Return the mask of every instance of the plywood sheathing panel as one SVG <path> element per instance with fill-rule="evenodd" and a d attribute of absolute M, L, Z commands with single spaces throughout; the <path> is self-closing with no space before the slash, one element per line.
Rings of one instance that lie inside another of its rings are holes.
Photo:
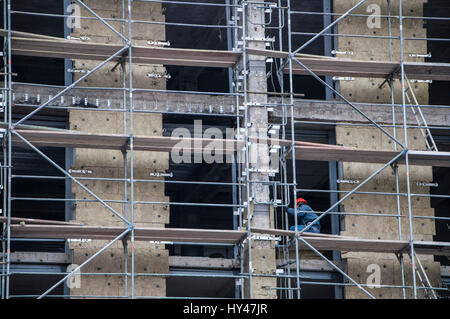
<path fill-rule="evenodd" d="M 98 111 L 82 110 L 84 111 L 72 110 L 70 113 L 70 129 L 83 132 L 114 134 L 124 134 L 124 122 L 123 113 L 119 112 Z M 121 151 L 107 150 L 101 150 L 102 156 L 98 156 L 100 150 L 90 149 L 75 149 L 75 155 L 76 159 L 74 169 L 79 168 L 92 166 L 99 167 L 110 167 L 123 168 L 123 157 Z M 142 152 L 138 151 L 134 153 L 135 178 L 140 179 L 148 179 L 151 172 L 161 172 L 168 169 L 168 153 L 150 152 Z M 162 118 L 161 114 L 140 114 L 134 114 L 134 126 L 133 130 L 135 135 L 150 136 L 162 136 Z M 127 154 L 128 166 L 130 170 L 130 154 Z M 129 124 L 129 116 L 127 116 L 127 128 Z M 123 169 L 120 169 L 121 175 L 123 175 Z"/>
<path fill-rule="evenodd" d="M 389 285 L 402 286 L 401 266 L 395 257 L 389 257 L 387 254 L 380 258 L 380 254 L 367 253 L 349 254 L 343 256 L 347 259 L 348 273 L 353 275 L 352 278 L 357 282 L 364 285 L 374 283 L 367 278 L 373 273 L 368 266 L 371 265 L 378 265 L 380 270 L 380 285 Z M 440 285 L 440 264 L 433 261 L 433 256 L 425 256 L 419 255 L 420 261 L 426 269 L 430 281 L 435 287 Z M 365 287 L 372 295 L 378 299 L 397 299 L 402 298 L 402 288 L 375 288 Z M 346 298 L 353 299 L 370 298 L 362 291 L 356 287 L 346 287 L 345 292 Z M 405 255 L 404 260 L 405 286 L 412 286 L 411 263 L 409 257 Z M 406 298 L 413 298 L 413 293 L 411 289 L 406 289 Z M 418 298 L 425 298 L 425 293 L 423 289 L 418 289 Z M 418 278 L 417 278 L 418 286 L 422 287 Z"/>
<path fill-rule="evenodd" d="M 156 22 L 151 24 L 137 23 L 132 23 L 132 45 L 149 46 L 147 41 L 165 41 L 165 26 L 161 23 L 165 22 L 165 17 L 162 13 L 162 5 L 159 3 L 138 3 L 134 2 L 132 5 L 132 19 L 138 21 L 143 21 Z M 75 38 L 85 37 L 89 38 L 88 42 L 108 44 L 123 44 L 124 40 L 102 22 L 98 19 L 81 19 L 80 26 L 74 28 L 71 36 Z M 106 64 L 101 68 L 84 80 L 84 86 L 103 87 L 123 87 L 123 74 L 121 66 L 117 66 L 115 62 L 111 62 Z M 147 75 L 152 73 L 163 74 L 167 71 L 162 65 L 151 65 L 133 64 L 133 87 L 136 88 L 166 89 L 166 82 L 164 78 L 154 79 L 148 77 Z M 121 2 L 109 6 L 105 9 L 104 2 L 100 0 L 96 0 L 89 3 L 84 3 L 98 15 L 103 18 L 122 19 L 122 13 Z M 74 60 L 74 68 L 80 70 L 91 70 L 101 62 L 96 61 L 82 60 Z M 117 21 L 107 21 L 116 31 L 128 38 L 128 24 Z M 95 17 L 89 12 L 81 6 L 81 16 L 90 17 Z M 77 80 L 85 74 L 82 73 L 74 73 L 74 80 Z M 125 18 L 128 19 L 128 10 L 126 6 L 125 11 Z M 128 65 L 124 64 L 125 71 L 128 76 Z"/>
<path fill-rule="evenodd" d="M 81 277 L 80 288 L 71 288 L 71 295 L 73 295 L 72 299 L 77 299 L 77 296 L 96 296 L 94 297 L 102 296 L 106 297 L 111 296 L 125 296 L 124 279 L 123 277 L 108 275 L 87 275 Z M 135 276 L 135 297 L 162 297 L 166 296 L 166 287 L 165 278 L 146 276 Z M 131 280 L 128 278 L 128 297 L 131 297 Z"/>
<path fill-rule="evenodd" d="M 124 42 L 118 35 L 102 22 L 98 19 L 81 19 L 80 27 L 74 28 L 73 36 L 88 36 L 93 42 L 102 43 L 112 43 L 119 44 Z M 132 34 L 133 44 L 140 45 L 147 45 L 147 41 L 152 40 L 156 40 L 165 41 L 165 28 L 163 24 L 159 23 L 136 23 L 132 23 Z M 162 3 L 136 3 L 135 1 L 132 5 L 132 19 L 137 21 L 160 22 L 165 22 L 165 17 L 162 13 Z M 122 13 L 121 2 L 117 4 L 113 4 L 106 9 L 103 0 L 97 0 L 90 3 L 84 1 L 85 4 L 98 15 L 105 19 L 122 19 Z M 128 36 L 128 24 L 126 20 L 124 24 L 120 21 L 107 21 L 115 30 L 122 34 L 127 38 Z M 80 15 L 86 17 L 95 17 L 87 10 L 80 5 L 81 10 Z M 125 19 L 128 19 L 128 11 L 126 5 L 125 10 Z M 125 25 L 125 31 L 122 30 L 122 25 Z"/>
<path fill-rule="evenodd" d="M 124 178 L 123 157 L 121 151 L 86 149 L 75 149 L 74 171 L 83 170 L 79 173 L 72 173 L 77 177 Z M 128 134 L 124 129 L 124 115 L 120 112 L 103 112 L 85 110 L 69 112 L 70 129 L 82 132 L 121 134 Z M 168 252 L 163 246 L 145 242 L 135 242 L 135 271 L 142 273 L 168 273 Z M 124 294 L 124 276 L 82 276 L 81 287 L 71 289 L 71 295 L 88 295 L 111 296 Z M 74 219 L 87 225 L 102 225 L 106 226 L 123 225 L 123 221 L 99 202 L 76 202 L 74 210 Z M 163 181 L 162 178 L 151 177 L 149 172 L 163 172 L 168 169 L 168 154 L 151 152 L 134 152 L 134 179 Z M 83 272 L 124 272 L 123 243 L 118 241 L 87 265 Z M 123 70 L 128 75 L 128 64 L 108 63 L 84 80 L 83 86 L 102 87 L 123 87 Z M 169 222 L 169 205 L 154 205 L 134 204 L 135 227 L 162 227 Z M 72 37 L 89 36 L 89 41 L 110 44 L 122 44 L 123 40 L 100 21 L 82 19 L 80 28 L 73 30 Z M 139 88 L 166 89 L 166 79 L 151 79 L 146 75 L 151 73 L 164 74 L 166 69 L 161 65 L 149 65 L 133 64 L 133 87 Z M 79 181 L 103 200 L 124 201 L 124 181 L 107 181 L 81 180 Z M 160 24 L 134 24 L 132 28 L 132 41 L 134 45 L 146 46 L 148 40 L 165 41 L 165 27 Z M 160 114 L 134 114 L 134 134 L 146 136 L 162 136 L 162 118 Z M 140 276 L 135 279 L 135 296 L 165 296 L 166 292 L 165 278 Z M 134 201 L 148 201 L 169 202 L 169 198 L 165 196 L 164 183 L 135 183 Z M 161 22 L 166 21 L 159 3 L 132 3 L 132 16 L 134 20 Z M 69 246 L 74 252 L 74 263 L 80 264 L 109 242 L 102 240 L 90 240 L 86 241 L 70 241 Z M 122 14 L 121 1 L 112 0 L 106 9 L 103 0 L 85 0 L 86 5 L 104 18 L 121 18 Z M 100 62 L 84 60 L 75 60 L 73 65 L 75 70 L 92 70 Z M 72 190 L 76 199 L 95 199 L 73 181 Z M 117 213 L 125 217 L 125 207 L 129 216 L 132 207 L 128 204 L 107 202 Z M 122 23 L 108 21 L 117 31 L 122 32 Z M 83 8 L 81 12 L 81 16 L 93 16 Z M 83 74 L 74 72 L 74 80 L 78 80 Z M 131 283 L 128 279 L 128 295 L 131 295 Z M 123 35 L 128 39 L 128 25 Z M 130 157 L 128 153 L 128 173 L 130 169 Z M 92 100 L 86 106 L 95 107 Z M 128 257 L 128 272 L 132 268 Z M 84 100 L 79 102 L 84 107 Z M 129 126 L 129 115 L 126 120 Z M 120 107 L 125 107 L 121 101 Z"/>
<path fill-rule="evenodd" d="M 401 271 L 399 262 L 393 254 L 355 253 L 343 252 L 343 258 L 347 260 L 348 273 L 353 279 L 363 284 L 367 284 L 367 278 L 370 274 L 367 270 L 367 265 L 374 264 L 381 266 L 381 285 L 401 285 L 400 275 Z M 344 220 L 345 229 L 340 235 L 374 239 L 398 239 L 398 219 L 393 217 L 365 216 L 345 215 Z M 393 142 L 376 128 L 363 128 L 340 126 L 336 128 L 337 144 L 359 148 L 370 148 L 382 150 L 393 149 Z M 350 213 L 388 214 L 397 215 L 397 199 L 394 195 L 353 194 L 343 202 L 344 211 Z M 395 176 L 391 167 L 389 167 L 361 188 L 359 192 L 372 192 L 391 193 L 395 192 Z M 432 167 L 425 167 L 410 166 L 410 185 L 411 193 L 420 194 L 429 194 L 429 187 L 419 186 L 420 182 L 432 182 Z M 343 178 L 347 180 L 357 180 L 361 182 L 382 166 L 374 164 L 343 163 Z M 435 225 L 433 220 L 423 219 L 413 219 L 414 241 L 432 241 L 435 234 Z M 411 204 L 412 214 L 416 216 L 434 216 L 434 210 L 430 205 L 430 198 L 424 197 L 412 197 Z M 440 286 L 439 263 L 433 261 L 433 256 L 419 256 L 434 286 Z M 406 196 L 400 196 L 402 239 L 409 239 L 408 205 Z M 410 129 L 408 134 L 409 149 L 420 150 L 426 149 L 424 140 L 419 130 Z M 377 298 L 401 298 L 402 289 L 394 288 L 374 288 L 368 290 Z M 345 298 L 365 298 L 367 297 L 359 288 L 345 287 Z M 404 166 L 399 166 L 399 193 L 406 193 L 406 174 Z M 405 261 L 406 285 L 412 285 L 410 269 L 411 265 L 406 254 Z M 349 191 L 358 186 L 350 184 L 339 184 L 339 190 Z M 403 131 L 398 129 L 397 134 L 399 140 L 403 143 Z M 412 292 L 408 290 L 407 296 L 412 298 Z M 424 297 L 423 290 L 418 296 Z"/>
<path fill-rule="evenodd" d="M 135 272 L 140 273 L 164 273 L 168 272 L 168 250 L 142 248 L 135 248 Z M 124 258 L 123 249 L 119 248 L 109 248 L 105 251 L 96 257 L 93 261 L 82 268 L 82 273 L 103 273 L 118 273 L 124 271 Z M 99 249 L 90 247 L 88 248 L 75 249 L 73 256 L 73 263 L 80 265 L 90 257 L 96 253 Z M 128 270 L 131 270 L 131 251 L 129 251 L 128 258 Z"/>
<path fill-rule="evenodd" d="M 338 51 L 351 51 L 354 55 L 344 55 L 346 59 L 376 61 L 389 61 L 389 39 L 379 38 L 345 37 L 338 37 Z M 362 79 L 358 78 L 353 81 L 339 81 L 341 93 L 351 101 L 361 102 L 391 103 L 390 86 L 386 85 L 381 89 L 377 88 L 384 81 L 380 79 Z M 350 16 L 338 23 L 338 34 L 381 36 L 385 37 L 389 36 L 389 24 L 387 18 L 381 18 L 379 28 L 369 28 L 367 17 L 358 17 Z M 423 40 L 404 40 L 404 60 L 410 62 L 424 62 L 423 58 L 411 57 L 411 54 L 427 55 L 427 42 Z M 417 19 L 403 19 L 403 38 L 426 38 L 426 31 L 423 20 Z M 427 0 L 404 2 L 403 13 L 405 17 L 423 15 L 423 5 Z M 371 0 L 351 13 L 369 15 L 374 11 L 367 11 L 370 5 L 378 5 L 381 10 L 381 15 L 388 15 L 387 1 L 382 0 Z M 428 104 L 428 83 L 414 83 L 413 85 L 416 96 L 420 104 Z M 336 0 L 334 6 L 334 13 L 344 13 L 355 5 L 358 1 Z M 400 40 L 392 40 L 392 58 L 395 62 L 400 60 Z M 391 37 L 399 37 L 399 20 L 394 18 L 391 21 Z M 394 86 L 395 101 L 399 103 L 401 99 L 401 88 L 398 80 Z M 392 2 L 391 16 L 399 15 L 398 3 Z"/>
<path fill-rule="evenodd" d="M 105 275 L 102 273 L 122 273 L 125 271 L 124 266 L 125 261 L 122 247 L 119 243 L 118 245 L 114 245 L 103 252 L 88 264 L 82 268 L 81 275 L 80 288 L 71 288 L 71 295 L 78 295 L 119 296 L 124 295 L 124 277 L 117 275 Z M 159 273 L 168 273 L 168 251 L 143 242 L 140 243 L 136 242 L 138 245 L 135 250 L 135 272 L 144 274 Z M 160 277 L 142 276 L 136 276 L 135 281 L 135 296 L 165 296 L 165 279 Z M 80 265 L 98 251 L 107 241 L 94 241 L 91 243 L 72 243 L 73 255 L 73 264 Z M 128 257 L 128 273 L 131 269 L 131 253 L 129 248 Z M 130 286 L 131 279 L 128 278 L 129 295 L 131 295 Z M 99 273 L 99 275 L 83 275 L 83 273 Z"/>
<path fill-rule="evenodd" d="M 74 211 L 74 220 L 88 225 L 109 226 L 120 226 L 125 225 L 123 221 L 111 211 L 105 207 L 102 203 L 96 202 L 77 202 Z M 134 217 L 136 226 L 149 227 L 164 227 L 164 225 L 169 223 L 170 215 L 168 205 L 135 204 L 134 213 Z M 169 202 L 169 197 L 158 197 L 154 199 L 142 195 L 140 196 L 135 196 L 135 200 L 148 201 L 160 201 Z M 124 218 L 124 204 L 107 202 L 110 207 L 112 208 Z M 97 196 L 104 200 L 123 200 L 122 195 L 115 195 L 98 193 Z M 93 197 L 76 194 L 74 198 L 83 200 L 86 199 L 93 199 Z M 129 219 L 131 208 L 129 204 L 127 208 Z"/>
<path fill-rule="evenodd" d="M 108 62 L 83 80 L 83 86 L 98 87 L 106 87 L 123 88 L 123 70 L 121 65 L 118 65 L 114 62 Z M 166 69 L 162 65 L 133 63 L 133 88 L 150 89 L 166 89 L 166 80 L 163 78 L 150 78 L 148 74 L 165 74 Z M 82 60 L 75 60 L 73 65 L 75 70 L 79 70 L 88 71 L 92 70 L 100 64 L 100 61 Z M 85 73 L 76 72 L 73 77 L 75 81 L 81 78 Z M 128 64 L 124 65 L 126 76 L 126 86 L 128 89 Z"/>

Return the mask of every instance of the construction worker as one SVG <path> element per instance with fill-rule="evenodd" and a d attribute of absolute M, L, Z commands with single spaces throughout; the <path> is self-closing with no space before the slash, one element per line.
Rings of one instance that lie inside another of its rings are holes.
<path fill-rule="evenodd" d="M 319 215 L 315 214 L 311 207 L 308 205 L 306 200 L 302 198 L 297 198 L 297 212 L 296 216 L 299 217 L 297 229 L 301 231 L 315 220 Z M 320 225 L 319 220 L 305 232 L 320 233 Z M 288 208 L 287 212 L 290 214 L 295 216 L 294 209 L 292 208 Z M 293 226 L 289 229 L 295 230 L 295 226 Z"/>

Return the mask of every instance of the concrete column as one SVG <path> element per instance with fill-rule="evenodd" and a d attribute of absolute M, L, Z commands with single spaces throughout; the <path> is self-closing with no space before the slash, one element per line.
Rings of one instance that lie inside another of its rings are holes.
<path fill-rule="evenodd" d="M 261 138 L 268 138 L 268 114 L 264 106 L 267 102 L 267 85 L 265 57 L 248 55 L 247 60 L 247 68 L 248 72 L 247 79 L 248 98 L 248 114 L 249 136 Z M 273 211 L 268 203 L 270 199 L 269 194 L 269 185 L 260 183 L 250 183 L 250 189 L 252 218 L 251 227 L 271 228 L 271 215 Z M 264 0 L 257 0 L 262 4 L 252 3 L 247 5 L 246 16 L 246 26 L 247 48 L 265 49 L 264 39 L 265 35 L 264 19 L 265 15 L 263 6 Z M 271 241 L 255 240 L 252 243 L 252 259 L 250 264 L 254 274 L 274 274 L 276 266 L 275 257 L 275 251 Z M 270 168 L 270 161 L 268 145 L 252 143 L 249 148 L 250 170 L 253 172 L 249 174 L 250 181 L 256 181 L 260 182 L 269 180 L 268 173 L 261 172 Z M 276 287 L 276 279 L 265 277 L 253 277 L 252 288 L 254 298 L 270 298 L 276 297 L 276 291 L 267 289 L 266 287 Z"/>
<path fill-rule="evenodd" d="M 268 115 L 264 106 L 267 102 L 267 94 L 248 94 L 249 104 L 259 104 L 263 106 L 248 106 L 248 119 L 251 126 L 249 132 L 249 136 L 256 136 L 262 138 L 267 138 L 268 122 Z M 248 48 L 265 49 L 264 41 L 258 40 L 265 38 L 265 28 L 261 25 L 264 20 L 264 10 L 261 5 L 255 4 L 249 4 L 247 12 L 246 25 L 248 39 L 256 39 L 248 41 Z M 258 56 L 248 55 L 248 92 L 256 92 L 267 93 L 267 88 L 265 56 Z M 260 207 L 254 211 L 253 222 L 253 227 L 270 227 L 269 205 L 258 205 L 258 203 L 267 203 L 269 200 L 269 186 L 258 183 L 251 186 L 251 195 L 254 199 L 254 204 Z M 252 143 L 249 148 L 250 152 L 250 170 L 263 170 L 269 168 L 269 153 L 267 145 Z M 268 181 L 268 174 L 258 173 L 250 173 L 250 180 L 257 181 Z M 264 4 L 264 0 L 258 1 Z"/>

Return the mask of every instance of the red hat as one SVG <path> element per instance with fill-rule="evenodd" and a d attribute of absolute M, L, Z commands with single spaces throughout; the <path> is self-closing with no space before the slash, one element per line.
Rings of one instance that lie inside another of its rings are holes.
<path fill-rule="evenodd" d="M 306 200 L 302 198 L 298 198 L 296 202 L 298 206 L 300 202 L 301 203 L 307 204 L 307 201 Z"/>

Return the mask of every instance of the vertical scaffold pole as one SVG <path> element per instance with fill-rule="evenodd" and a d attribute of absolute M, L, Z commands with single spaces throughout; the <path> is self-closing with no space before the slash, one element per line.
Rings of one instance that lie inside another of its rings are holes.
<path fill-rule="evenodd" d="M 396 197 L 398 228 L 398 239 L 402 240 L 402 223 L 400 199 L 399 190 L 399 182 L 398 165 L 394 164 L 393 168 L 395 176 L 396 193 L 397 193 Z M 392 109 L 392 117 L 393 137 L 397 139 L 396 124 L 395 96 L 394 87 L 394 80 L 390 77 L 389 81 Z M 392 29 L 391 10 L 391 0 L 388 0 L 388 20 L 389 42 L 389 55 L 390 61 L 393 61 Z M 404 260 L 403 255 L 401 252 L 398 257 L 401 269 L 402 289 L 402 296 L 404 300 L 406 297 L 405 281 L 404 264 Z M 394 145 L 394 151 L 397 151 L 397 143 L 393 143 Z"/>
<path fill-rule="evenodd" d="M 292 64 L 292 60 L 290 57 L 288 62 L 289 68 L 289 77 L 290 99 L 290 109 L 291 131 L 291 141 L 292 163 L 293 196 L 294 214 L 296 214 L 297 189 L 296 168 L 296 160 L 295 137 L 295 131 L 294 108 L 294 94 L 293 81 Z M 295 237 L 295 246 L 296 268 L 296 276 L 297 298 L 300 299 L 301 297 L 300 266 L 299 253 L 298 228 L 298 223 L 296 215 L 294 215 Z M 289 0 L 287 1 L 288 19 L 288 46 L 289 56 L 292 52 L 292 38 L 291 11 L 291 1 Z"/>
<path fill-rule="evenodd" d="M 405 91 L 405 81 L 404 58 L 404 48 L 403 25 L 403 14 L 402 9 L 403 1 L 399 0 L 399 25 L 400 47 L 401 88 L 402 92 L 403 121 L 404 137 L 405 157 L 406 175 L 407 197 L 408 212 L 409 224 L 409 238 L 411 261 L 412 272 L 413 288 L 413 293 L 414 299 L 417 299 L 417 288 L 416 279 L 415 262 L 413 256 L 415 255 L 414 248 L 413 221 L 412 216 L 410 183 L 409 162 L 408 137 L 407 120 L 406 112 Z"/>
<path fill-rule="evenodd" d="M 128 207 L 129 203 L 128 198 L 128 172 L 127 153 L 127 149 L 122 150 L 123 155 L 124 175 L 124 201 L 123 208 L 124 218 L 128 220 Z M 127 133 L 127 113 L 126 109 L 127 101 L 127 74 L 126 70 L 125 63 L 122 63 L 121 66 L 122 70 L 123 82 L 123 95 L 122 99 L 123 107 L 123 134 L 126 135 Z M 128 246 L 127 239 L 126 237 L 123 241 L 124 257 L 124 297 L 129 297 L 128 280 Z M 122 22 L 122 26 L 121 30 L 123 35 L 127 34 L 126 33 L 126 7 L 125 0 L 122 0 L 121 10 Z M 123 40 L 124 45 L 126 45 L 125 40 Z"/>
<path fill-rule="evenodd" d="M 242 64 L 243 80 L 244 102 L 244 124 L 245 137 L 244 135 L 245 143 L 245 165 L 246 193 L 247 225 L 248 265 L 249 299 L 253 298 L 253 284 L 252 251 L 251 224 L 252 214 L 250 210 L 250 185 L 249 180 L 250 176 L 249 169 L 249 143 L 248 120 L 248 113 L 247 74 L 247 59 L 246 46 L 247 26 L 246 11 L 247 4 L 244 0 L 242 3 L 242 41 L 243 45 L 242 52 Z"/>
<path fill-rule="evenodd" d="M 11 187 L 12 183 L 11 179 L 12 171 L 12 138 L 11 134 L 12 124 L 12 98 L 11 94 L 12 86 L 12 63 L 11 40 L 11 0 L 7 0 L 7 5 L 7 42 L 8 58 L 6 72 L 7 70 L 8 86 L 7 93 L 8 104 L 7 102 L 8 121 L 7 144 L 8 152 L 7 173 L 7 191 L 4 196 L 7 196 L 7 233 L 6 256 L 6 287 L 5 296 L 7 300 L 9 298 L 10 276 L 10 259 L 11 237 Z"/>
<path fill-rule="evenodd" d="M 132 50 L 132 0 L 128 0 L 128 59 L 129 75 L 128 79 L 129 83 L 129 137 L 130 159 L 130 216 L 131 232 L 130 236 L 131 246 L 131 298 L 134 299 L 135 297 L 135 242 L 134 219 L 134 139 L 133 134 L 134 130 L 133 111 L 133 68 L 132 61 L 133 63 Z M 123 115 L 126 116 L 126 113 Z"/>
<path fill-rule="evenodd" d="M 8 56 L 6 52 L 7 48 L 7 38 L 3 38 L 3 64 L 5 67 L 4 84 L 3 82 L 2 99 L 1 99 L 3 106 L 3 120 L 6 124 L 8 120 L 7 111 L 9 108 L 7 104 L 7 100 L 8 92 L 7 94 L 8 82 L 8 67 L 7 69 L 8 61 Z M 2 247 L 1 254 L 1 262 L 2 266 L 1 279 L 0 286 L 1 284 L 1 299 L 5 299 L 6 277 L 6 240 L 5 236 L 7 232 L 7 224 L 3 223 L 2 228 L 1 238 L 0 238 Z M 2 143 L 3 157 L 2 165 L 6 165 L 5 166 L 1 168 L 1 183 L 2 189 L 0 190 L 3 195 L 3 207 L 2 216 L 6 218 L 7 210 L 6 211 L 7 204 L 7 197 L 5 192 L 7 189 L 7 170 L 6 166 L 7 161 L 7 145 L 4 143 Z M 6 1 L 3 1 L 3 27 L 6 31 L 7 27 L 7 16 Z M 5 133 L 3 137 L 4 141 L 7 137 Z"/>

